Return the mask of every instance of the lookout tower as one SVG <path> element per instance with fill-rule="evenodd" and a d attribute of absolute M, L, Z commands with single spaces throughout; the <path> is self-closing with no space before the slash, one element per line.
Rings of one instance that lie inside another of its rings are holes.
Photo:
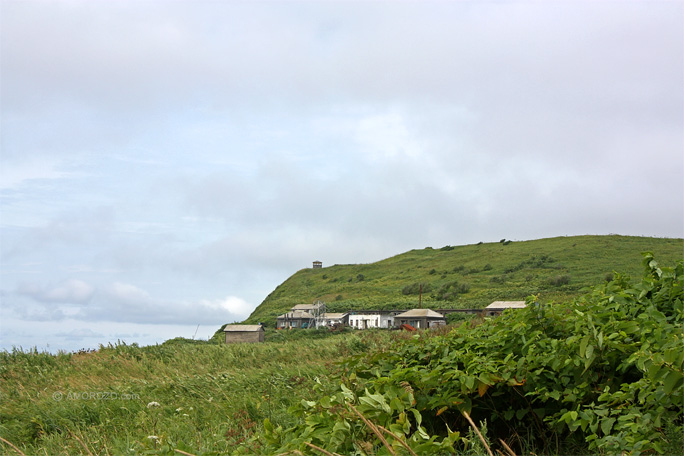
<path fill-rule="evenodd" d="M 322 262 L 320 261 L 313 261 L 313 269 L 318 269 L 322 268 Z"/>

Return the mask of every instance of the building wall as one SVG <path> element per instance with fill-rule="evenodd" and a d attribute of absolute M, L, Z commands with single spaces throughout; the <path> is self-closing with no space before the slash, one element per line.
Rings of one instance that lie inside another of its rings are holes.
<path fill-rule="evenodd" d="M 423 317 L 415 317 L 413 318 L 405 318 L 397 319 L 397 326 L 400 326 L 402 324 L 407 324 L 412 326 L 417 329 L 423 329 L 436 327 L 441 326 L 446 324 L 446 320 L 440 319 L 435 319 Z"/>
<path fill-rule="evenodd" d="M 368 314 L 370 315 L 349 315 L 349 326 L 356 329 L 383 328 L 391 328 L 394 323 L 394 318 L 390 315 Z"/>
<path fill-rule="evenodd" d="M 264 341 L 264 331 L 236 332 L 232 331 L 230 332 L 226 332 L 225 343 L 255 343 Z"/>
<path fill-rule="evenodd" d="M 325 327 L 332 326 L 336 324 L 347 324 L 345 320 L 346 319 L 323 319 L 322 321 L 321 319 L 319 326 L 317 327 Z"/>
<path fill-rule="evenodd" d="M 277 319 L 277 327 L 281 329 L 292 328 L 311 328 L 315 327 L 315 323 L 312 319 L 308 318 L 304 319 L 291 318 L 286 320 L 282 319 Z"/>

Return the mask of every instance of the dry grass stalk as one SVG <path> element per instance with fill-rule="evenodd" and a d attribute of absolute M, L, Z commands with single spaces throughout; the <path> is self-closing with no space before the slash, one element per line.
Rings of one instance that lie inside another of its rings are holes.
<path fill-rule="evenodd" d="M 93 454 L 85 444 L 77 435 L 70 431 L 69 430 L 69 434 L 76 439 L 79 443 L 86 451 L 89 456 L 94 456 Z"/>
<path fill-rule="evenodd" d="M 174 451 L 183 455 L 188 456 L 197 456 L 195 455 L 178 449 L 174 449 Z"/>
<path fill-rule="evenodd" d="M 5 439 L 1 437 L 0 436 L 0 441 L 8 445 L 12 448 L 19 454 L 22 456 L 27 456 L 23 452 L 10 442 Z"/>
<path fill-rule="evenodd" d="M 469 415 L 466 411 L 461 411 L 464 416 L 468 421 L 473 428 L 485 447 L 487 451 L 490 456 L 494 456 L 489 446 L 479 430 Z"/>
<path fill-rule="evenodd" d="M 340 456 L 339 454 L 335 453 L 328 452 L 328 451 L 322 448 L 308 442 L 304 442 L 304 444 L 316 450 L 321 452 L 327 456 Z"/>
<path fill-rule="evenodd" d="M 502 445 L 503 445 L 509 456 L 517 456 L 514 451 L 510 448 L 504 440 L 500 439 L 499 440 Z"/>
<path fill-rule="evenodd" d="M 347 402 L 347 404 L 364 422 L 380 439 L 383 444 L 393 456 L 397 456 L 394 450 L 389 444 L 380 431 L 374 424 L 367 419 L 351 404 Z"/>
<path fill-rule="evenodd" d="M 377 425 L 378 428 L 384 432 L 388 433 L 390 435 L 409 451 L 411 455 L 416 456 L 418 456 L 408 445 L 404 440 L 392 432 L 380 425 Z"/>

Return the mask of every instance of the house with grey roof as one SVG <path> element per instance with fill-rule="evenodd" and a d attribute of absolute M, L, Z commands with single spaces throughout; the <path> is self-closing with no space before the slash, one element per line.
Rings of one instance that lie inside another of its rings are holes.
<path fill-rule="evenodd" d="M 394 317 L 394 322 L 395 326 L 399 326 L 406 324 L 418 329 L 427 329 L 446 325 L 446 318 L 441 314 L 429 309 L 411 309 Z"/>
<path fill-rule="evenodd" d="M 316 318 L 313 314 L 305 310 L 292 310 L 277 317 L 277 329 L 301 328 L 303 329 L 315 327 Z"/>

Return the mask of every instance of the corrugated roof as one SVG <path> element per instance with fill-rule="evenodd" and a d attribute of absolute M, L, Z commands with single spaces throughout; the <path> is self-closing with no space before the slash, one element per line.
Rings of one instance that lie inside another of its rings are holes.
<path fill-rule="evenodd" d="M 260 325 L 226 325 L 224 329 L 225 332 L 253 332 L 263 330 L 263 327 Z"/>
<path fill-rule="evenodd" d="M 439 318 L 444 319 L 445 317 L 441 314 L 432 310 L 428 309 L 414 309 L 407 311 L 395 316 L 395 318 L 421 318 L 425 317 L 432 318 Z"/>
<path fill-rule="evenodd" d="M 292 309 L 293 311 L 302 310 L 313 310 L 317 309 L 322 305 L 318 304 L 296 304 Z"/>
<path fill-rule="evenodd" d="M 486 307 L 486 309 L 497 309 L 518 308 L 525 308 L 526 306 L 525 301 L 495 301 Z"/>
<path fill-rule="evenodd" d="M 286 318 L 293 319 L 300 319 L 305 318 L 303 319 L 313 318 L 313 317 L 310 313 L 303 310 L 297 310 L 290 312 L 286 312 L 288 313 L 280 315 L 276 318 L 280 318 L 284 319 Z"/>
<path fill-rule="evenodd" d="M 348 313 L 326 313 L 324 316 L 324 318 L 329 319 L 339 319 L 344 317 Z"/>

